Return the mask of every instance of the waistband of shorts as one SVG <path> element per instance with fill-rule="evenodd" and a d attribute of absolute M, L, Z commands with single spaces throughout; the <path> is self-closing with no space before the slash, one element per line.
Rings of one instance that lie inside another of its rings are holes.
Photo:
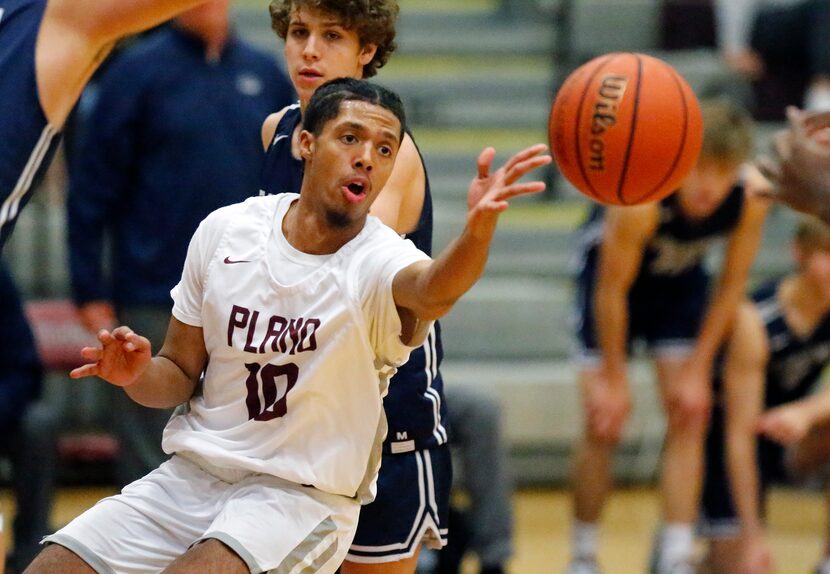
<path fill-rule="evenodd" d="M 222 481 L 231 484 L 235 484 L 251 476 L 261 474 L 257 472 L 246 469 L 237 469 L 218 466 L 211 463 L 201 456 L 195 453 L 188 451 L 175 452 L 175 455 L 190 463 L 195 465 L 205 472 Z"/>

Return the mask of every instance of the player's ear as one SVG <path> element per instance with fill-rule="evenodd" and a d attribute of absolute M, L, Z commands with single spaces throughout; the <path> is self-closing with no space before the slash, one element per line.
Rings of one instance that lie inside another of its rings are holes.
<path fill-rule="evenodd" d="M 299 141 L 300 155 L 305 160 L 309 160 L 313 156 L 315 144 L 315 137 L 311 132 L 304 130 L 300 131 Z"/>
<path fill-rule="evenodd" d="M 377 45 L 369 43 L 362 46 L 359 56 L 359 62 L 361 66 L 365 66 L 370 63 L 375 56 L 377 49 Z"/>

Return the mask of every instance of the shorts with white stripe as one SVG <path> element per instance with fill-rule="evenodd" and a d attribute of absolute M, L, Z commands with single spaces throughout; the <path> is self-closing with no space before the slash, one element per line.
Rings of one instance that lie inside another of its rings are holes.
<path fill-rule="evenodd" d="M 230 482 L 220 479 L 180 456 L 175 456 L 147 476 L 125 487 L 120 495 L 104 499 L 56 533 L 44 539 L 46 543 L 56 543 L 66 547 L 78 555 L 100 574 L 147 574 L 159 572 L 199 541 L 213 538 L 221 541 L 244 560 L 252 573 L 271 572 L 275 574 L 330 574 L 335 572 L 344 558 L 353 536 L 360 508 L 355 500 L 257 473 L 240 473 Z"/>
<path fill-rule="evenodd" d="M 452 481 L 452 465 L 448 445 L 401 454 L 384 454 L 378 480 L 377 498 L 370 504 L 362 507 L 356 535 L 347 556 L 347 560 L 358 563 L 381 563 L 394 562 L 411 557 L 422 542 L 431 548 L 440 548 L 447 544 L 449 495 Z"/>

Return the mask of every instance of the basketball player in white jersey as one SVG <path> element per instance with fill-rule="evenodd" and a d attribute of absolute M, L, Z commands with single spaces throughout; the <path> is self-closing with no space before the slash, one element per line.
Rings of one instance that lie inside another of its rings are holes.
<path fill-rule="evenodd" d="M 469 188 L 467 225 L 462 233 L 434 262 L 367 212 L 390 175 L 405 128 L 404 110 L 397 95 L 362 80 L 340 79 L 319 88 L 306 109 L 300 147 L 306 166 L 301 193 L 259 197 L 216 211 L 203 222 L 193 238 L 180 284 L 173 290 L 174 308 L 167 338 L 159 354 L 152 359 L 148 341 L 126 327 L 99 333 L 100 347 L 82 350 L 89 363 L 72 372 L 73 377 L 96 375 L 123 388 L 136 401 L 155 408 L 187 403 L 165 429 L 163 448 L 174 456 L 151 474 L 101 502 L 54 535 L 27 573 L 183 573 L 334 572 L 350 546 L 361 503 L 372 500 L 385 424 L 381 402 L 388 377 L 422 339 L 433 320 L 445 314 L 482 274 L 498 217 L 513 196 L 542 191 L 543 182 L 516 183 L 521 176 L 552 161 L 539 144 L 514 155 L 500 170 L 489 172 L 495 151 L 488 147 L 478 158 L 478 175 Z"/>

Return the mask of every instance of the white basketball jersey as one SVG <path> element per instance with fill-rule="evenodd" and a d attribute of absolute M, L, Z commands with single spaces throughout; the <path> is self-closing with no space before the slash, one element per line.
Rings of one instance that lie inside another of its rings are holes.
<path fill-rule="evenodd" d="M 186 324 L 202 327 L 209 360 L 201 389 L 166 427 L 162 444 L 166 452 L 193 452 L 218 466 L 261 472 L 366 502 L 372 499 L 386 425 L 381 401 L 394 368 L 407 360 L 411 348 L 400 343 L 400 322 L 392 295 L 392 281 L 399 270 L 428 257 L 372 216 L 356 237 L 294 284 L 282 285 L 276 279 L 272 267 L 291 254 L 285 253 L 282 221 L 296 193 L 254 198 L 216 211 L 203 221 L 191 242 L 181 282 L 173 290 L 173 315 Z"/>

